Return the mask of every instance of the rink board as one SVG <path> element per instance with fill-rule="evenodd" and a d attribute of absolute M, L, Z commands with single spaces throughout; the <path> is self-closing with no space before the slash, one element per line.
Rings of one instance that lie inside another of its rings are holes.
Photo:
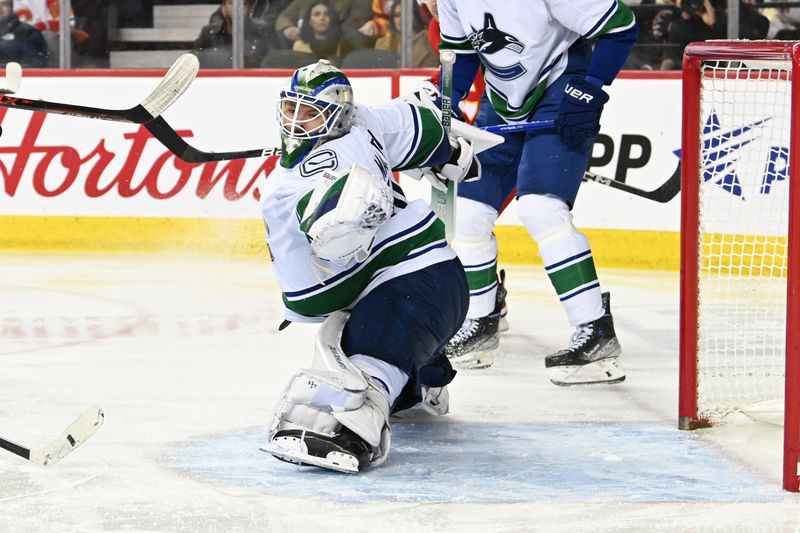
<path fill-rule="evenodd" d="M 0 249 L 31 251 L 159 251 L 263 254 L 263 228 L 258 211 L 260 188 L 277 161 L 273 158 L 191 165 L 175 158 L 139 125 L 4 109 L 0 109 L 0 169 L 4 186 L 0 192 Z M 653 190 L 671 176 L 678 164 L 680 83 L 676 73 L 643 74 L 625 72 L 609 89 L 612 97 L 603 117 L 603 138 L 595 145 L 593 172 Z M 289 71 L 203 71 L 184 96 L 163 116 L 199 150 L 218 151 L 277 146 L 279 141 L 275 118 L 275 101 Z M 575 208 L 575 222 L 591 236 L 599 265 L 678 269 L 679 196 L 663 205 L 592 183 L 586 183 Z M 27 71 L 19 92 L 21 96 L 114 108 L 127 108 L 146 96 L 164 72 L 158 71 Z M 424 79 L 425 71 L 354 71 L 350 73 L 357 100 L 374 106 L 408 91 Z M 513 202 L 500 218 L 497 233 L 503 262 L 537 262 L 536 248 L 519 221 Z M 401 182 L 409 198 L 427 198 L 428 187 L 401 176 Z"/>

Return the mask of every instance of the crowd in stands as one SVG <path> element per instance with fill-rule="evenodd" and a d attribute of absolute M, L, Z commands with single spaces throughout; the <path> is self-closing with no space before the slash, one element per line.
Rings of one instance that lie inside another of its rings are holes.
<path fill-rule="evenodd" d="M 357 50 L 373 49 L 391 52 L 384 67 L 390 68 L 399 66 L 402 42 L 400 36 L 401 0 L 244 0 L 244 10 L 247 15 L 245 31 L 245 66 L 281 66 L 269 57 L 288 51 L 307 55 L 311 58 L 326 59 L 341 66 L 348 55 Z M 197 52 L 230 47 L 232 41 L 231 30 L 232 0 L 223 0 L 219 8 L 193 45 Z M 439 63 L 427 37 L 427 28 L 431 18 L 426 7 L 414 7 L 413 34 L 411 67 L 434 67 Z M 300 63 L 304 60 L 303 55 L 294 55 L 295 60 Z"/>
<path fill-rule="evenodd" d="M 374 66 L 393 68 L 399 66 L 402 43 L 401 34 L 402 0 L 243 0 L 245 15 L 243 22 L 245 67 L 275 66 L 287 68 L 322 57 L 342 67 L 363 66 L 347 63 L 356 51 L 381 51 L 385 55 L 372 54 Z M 680 68 L 683 49 L 690 41 L 727 38 L 727 8 L 729 0 L 624 0 L 633 9 L 640 27 L 640 38 L 625 69 L 674 70 Z M 0 0 L 0 65 L 13 60 L 29 67 L 59 66 L 51 60 L 58 48 L 59 0 Z M 76 66 L 108 66 L 109 45 L 108 38 L 109 0 L 72 0 L 69 20 L 74 57 L 79 59 Z M 800 7 L 763 8 L 754 0 L 739 0 L 739 37 L 743 39 L 769 39 L 800 40 Z M 234 0 L 222 0 L 204 27 L 198 28 L 195 43 L 188 43 L 200 57 L 202 66 L 231 66 Z M 411 67 L 436 67 L 439 61 L 428 39 L 428 28 L 431 18 L 426 6 L 414 4 Z M 115 0 L 116 25 L 153 26 L 153 4 L 169 4 L 167 0 Z M 222 62 L 202 65 L 212 57 L 223 58 Z M 193 0 L 181 0 L 175 3 L 191 4 Z M 195 0 L 207 4 L 215 0 Z"/>

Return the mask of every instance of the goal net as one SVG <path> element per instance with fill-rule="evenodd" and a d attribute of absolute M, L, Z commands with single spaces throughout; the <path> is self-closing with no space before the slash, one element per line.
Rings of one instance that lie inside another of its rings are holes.
<path fill-rule="evenodd" d="M 715 41 L 687 46 L 684 64 L 682 164 L 681 360 L 680 427 L 686 430 L 723 423 L 731 413 L 740 412 L 785 425 L 784 487 L 797 492 L 798 393 L 796 385 L 787 397 L 786 390 L 792 379 L 797 383 L 795 331 L 800 329 L 794 307 L 800 296 L 786 298 L 794 289 L 800 251 L 789 228 L 798 225 L 790 223 L 800 186 L 790 164 L 795 140 L 793 130 L 797 124 L 793 83 L 797 61 L 794 43 Z"/>

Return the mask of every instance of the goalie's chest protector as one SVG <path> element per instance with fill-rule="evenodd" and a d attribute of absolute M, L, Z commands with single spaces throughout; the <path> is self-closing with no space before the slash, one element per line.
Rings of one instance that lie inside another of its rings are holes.
<path fill-rule="evenodd" d="M 442 224 L 423 201 L 419 200 L 407 204 L 399 188 L 395 187 L 395 213 L 379 230 L 369 257 L 364 262 L 339 266 L 313 256 L 307 236 L 300 228 L 300 219 L 305 204 L 325 171 L 335 173 L 347 169 L 356 161 L 378 176 L 389 176 L 393 162 L 392 149 L 383 145 L 379 127 L 369 128 L 369 121 L 362 120 L 345 136 L 325 143 L 310 153 L 301 163 L 290 169 L 279 167 L 270 174 L 262 194 L 261 209 L 267 233 L 267 241 L 277 278 L 282 291 L 286 317 L 297 321 L 305 317 L 320 317 L 340 309 L 346 309 L 380 282 L 456 256 L 446 244 Z"/>
<path fill-rule="evenodd" d="M 545 88 L 563 73 L 567 64 L 567 50 L 581 36 L 592 38 L 607 30 L 609 24 L 615 24 L 617 0 L 439 0 L 439 7 L 442 47 L 454 50 L 458 53 L 478 53 L 483 65 L 488 94 L 493 106 L 500 116 L 510 121 L 525 119 L 542 95 Z"/>

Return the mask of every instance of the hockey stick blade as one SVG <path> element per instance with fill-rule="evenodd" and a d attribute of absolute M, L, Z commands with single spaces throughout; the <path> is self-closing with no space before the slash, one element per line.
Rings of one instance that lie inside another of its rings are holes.
<path fill-rule="evenodd" d="M 162 79 L 158 85 L 140 104 L 128 109 L 110 109 L 72 104 L 53 102 L 0 95 L 0 106 L 11 108 L 114 121 L 142 124 L 150 121 L 159 116 L 183 94 L 195 78 L 199 69 L 199 61 L 195 55 L 187 53 L 178 58 Z"/>
<path fill-rule="evenodd" d="M 641 189 L 613 179 L 599 175 L 589 171 L 585 172 L 583 179 L 586 181 L 591 181 L 617 189 L 634 195 L 661 203 L 666 203 L 672 200 L 681 190 L 681 166 L 679 162 L 672 176 L 660 186 L 653 190 L 649 191 Z"/>
<path fill-rule="evenodd" d="M 71 423 L 61 435 L 47 446 L 39 449 L 31 449 L 0 437 L 0 447 L 41 466 L 48 466 L 54 464 L 62 459 L 95 433 L 100 427 L 104 420 L 104 414 L 100 408 L 93 406 L 85 410 L 76 420 Z"/>
<path fill-rule="evenodd" d="M 22 73 L 22 69 L 20 64 L 15 62 L 10 62 L 6 64 L 5 73 L 5 78 L 0 86 L 0 94 L 8 94 L 15 93 L 18 89 L 20 85 Z"/>

